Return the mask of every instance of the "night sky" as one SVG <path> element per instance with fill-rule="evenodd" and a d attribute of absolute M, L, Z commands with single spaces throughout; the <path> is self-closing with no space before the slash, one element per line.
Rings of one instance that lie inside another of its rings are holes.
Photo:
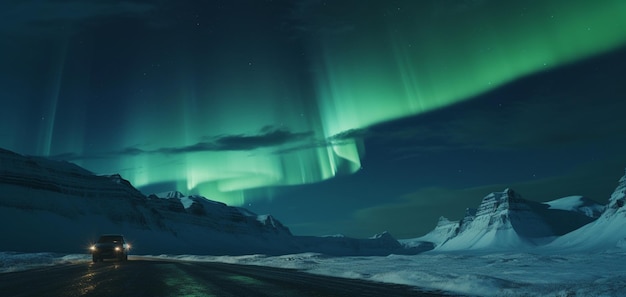
<path fill-rule="evenodd" d="M 467 207 L 476 207 L 485 194 L 511 187 L 528 199 L 542 201 L 578 194 L 605 203 L 626 165 L 626 1 L 544 0 L 297 1 L 53 0 L 0 1 L 0 147 L 22 153 L 73 162 L 97 174 L 119 173 L 146 194 L 172 190 L 196 194 L 261 213 L 272 213 L 298 235 L 324 235 L 340 233 L 361 238 L 386 230 L 399 238 L 417 237 L 432 229 L 440 215 L 459 220 Z"/>

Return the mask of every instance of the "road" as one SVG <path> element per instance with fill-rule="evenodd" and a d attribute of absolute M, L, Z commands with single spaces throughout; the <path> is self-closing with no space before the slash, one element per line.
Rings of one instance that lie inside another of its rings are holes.
<path fill-rule="evenodd" d="M 287 269 L 205 262 L 194 262 L 152 259 L 139 257 L 130 257 L 128 262 L 107 261 L 96 263 L 84 263 L 60 265 L 24 271 L 0 274 L 0 296 L 61 296 L 65 297 L 84 296 L 207 296 L 319 296 L 442 296 L 435 293 L 420 292 L 412 287 L 314 275 Z"/>

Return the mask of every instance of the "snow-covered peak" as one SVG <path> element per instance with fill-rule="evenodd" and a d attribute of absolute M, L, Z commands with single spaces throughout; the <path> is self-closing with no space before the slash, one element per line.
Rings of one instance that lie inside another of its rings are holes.
<path fill-rule="evenodd" d="M 185 195 L 178 191 L 169 191 L 165 192 L 157 193 L 154 195 L 157 196 L 159 198 L 169 199 L 170 198 L 177 198 L 179 199 L 185 196 Z"/>
<path fill-rule="evenodd" d="M 389 248 L 394 249 L 398 249 L 402 248 L 403 245 L 397 240 L 389 233 L 389 232 L 385 231 L 384 232 L 377 234 L 376 234 L 368 239 L 371 245 L 379 247 Z"/>
<path fill-rule="evenodd" d="M 569 196 L 558 199 L 550 201 L 544 203 L 548 205 L 550 209 L 554 209 L 577 212 L 592 218 L 597 218 L 601 215 L 605 208 L 605 206 L 599 204 L 592 200 L 582 196 L 577 195 L 575 196 Z"/>
<path fill-rule="evenodd" d="M 490 213 L 505 211 L 512 209 L 527 209 L 527 206 L 522 202 L 524 201 L 520 195 L 510 188 L 506 188 L 503 192 L 494 192 L 484 197 L 479 207 L 476 212 L 476 216 L 481 216 Z"/>
<path fill-rule="evenodd" d="M 582 205 L 593 207 L 593 203 L 581 198 L 570 198 L 554 202 L 554 208 L 547 204 L 527 200 L 512 189 L 508 188 L 501 192 L 494 192 L 484 197 L 477 210 L 467 209 L 464 218 L 456 225 L 451 222 L 446 226 L 447 219 L 440 219 L 436 228 L 430 233 L 419 239 L 431 241 L 436 245 L 438 250 L 461 250 L 465 249 L 500 250 L 527 248 L 546 243 L 556 236 L 570 232 L 592 221 L 595 217 L 587 216 L 583 213 Z M 577 208 L 575 210 L 567 209 L 573 207 Z"/>
<path fill-rule="evenodd" d="M 150 197 L 158 197 L 151 201 L 157 203 L 162 210 L 168 210 L 173 212 L 168 214 L 176 217 L 178 213 L 192 214 L 196 223 L 208 220 L 216 220 L 224 222 L 224 224 L 231 224 L 229 228 L 240 229 L 244 233 L 252 230 L 280 234 L 291 235 L 289 229 L 276 219 L 270 215 L 259 215 L 245 208 L 229 206 L 221 202 L 214 201 L 200 195 L 192 195 L 186 196 L 178 191 L 170 191 L 150 195 Z M 250 230 L 243 230 L 247 228 Z"/>
<path fill-rule="evenodd" d="M 411 241 L 422 242 L 430 242 L 437 246 L 442 244 L 449 239 L 457 235 L 459 231 L 460 223 L 459 221 L 452 221 L 445 217 L 441 216 L 439 219 L 435 229 L 423 236 Z"/>
<path fill-rule="evenodd" d="M 530 208 L 521 197 L 513 189 L 508 188 L 501 192 L 493 192 L 484 197 L 474 216 L 470 210 L 466 211 L 466 216 L 460 223 L 457 234 L 450 232 L 452 228 L 448 229 L 450 237 L 437 247 L 441 250 L 477 249 L 492 248 L 507 248 L 515 246 L 523 246 L 528 243 L 524 235 L 536 236 L 538 234 L 527 234 L 530 229 L 542 234 L 550 234 L 549 228 L 533 213 L 528 211 Z M 521 236 L 520 231 L 525 234 Z"/>
<path fill-rule="evenodd" d="M 276 230 L 285 230 L 289 232 L 287 228 L 279 221 L 275 219 L 272 215 L 256 215 L 252 212 L 248 212 L 249 217 L 253 217 L 264 226 Z"/>
<path fill-rule="evenodd" d="M 376 239 L 387 240 L 391 239 L 395 241 L 395 239 L 388 231 L 384 231 L 384 232 L 377 234 L 376 234 L 369 238 L 372 239 Z"/>
<path fill-rule="evenodd" d="M 455 222 L 451 221 L 447 218 L 443 216 L 440 216 L 437 223 L 437 227 L 446 226 L 452 223 L 457 223 L 459 222 Z"/>

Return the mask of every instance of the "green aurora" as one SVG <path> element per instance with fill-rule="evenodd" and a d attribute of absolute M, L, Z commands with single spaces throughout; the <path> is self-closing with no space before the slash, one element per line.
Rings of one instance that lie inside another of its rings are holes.
<path fill-rule="evenodd" d="M 587 1 L 408 1 L 392 5 L 384 1 L 369 1 L 356 7 L 324 5 L 320 2 L 304 2 L 291 17 L 298 30 L 290 36 L 266 34 L 261 24 L 233 25 L 232 33 L 243 37 L 200 47 L 207 50 L 205 58 L 192 58 L 193 43 L 179 45 L 167 52 L 175 64 L 167 82 L 150 79 L 151 72 L 143 70 L 121 74 L 119 80 L 127 80 L 138 87 L 120 96 L 127 101 L 124 111 L 112 116 L 125 128 L 117 130 L 114 139 L 101 144 L 99 157 L 83 157 L 72 161 L 97 173 L 119 173 L 138 187 L 172 182 L 180 190 L 195 193 L 232 205 L 247 204 L 245 192 L 250 189 L 320 182 L 340 174 L 350 174 L 359 170 L 366 153 L 360 138 L 341 136 L 379 123 L 440 109 L 472 98 L 520 78 L 613 50 L 626 44 L 626 0 Z M 81 124 L 87 120 L 84 114 L 65 114 L 65 124 L 56 123 L 61 115 L 55 111 L 41 125 L 37 155 L 59 155 L 69 152 L 86 156 L 84 137 L 90 128 Z M 48 105 L 56 111 L 61 91 L 71 86 L 85 86 L 81 79 L 60 76 L 49 77 Z M 71 54 L 76 50 L 66 44 L 55 67 L 58 73 L 91 71 L 86 66 L 76 67 L 81 59 Z M 301 55 L 304 62 L 294 66 L 284 60 L 286 44 L 300 43 L 302 51 L 285 54 L 290 57 Z M 5 148 L 16 148 L 20 132 L 10 131 L 2 144 Z M 165 43 L 156 39 L 145 42 L 156 49 Z M 262 139 L 269 139 L 268 143 L 244 145 Z M 156 69 L 162 65 L 153 62 L 151 66 Z M 229 141 L 240 141 L 233 146 Z"/>

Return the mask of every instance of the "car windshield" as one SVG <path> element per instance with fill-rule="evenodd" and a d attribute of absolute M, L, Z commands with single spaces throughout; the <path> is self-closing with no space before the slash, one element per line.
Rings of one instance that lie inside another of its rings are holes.
<path fill-rule="evenodd" d="M 103 236 L 99 238 L 98 243 L 122 243 L 123 239 L 119 236 Z"/>

